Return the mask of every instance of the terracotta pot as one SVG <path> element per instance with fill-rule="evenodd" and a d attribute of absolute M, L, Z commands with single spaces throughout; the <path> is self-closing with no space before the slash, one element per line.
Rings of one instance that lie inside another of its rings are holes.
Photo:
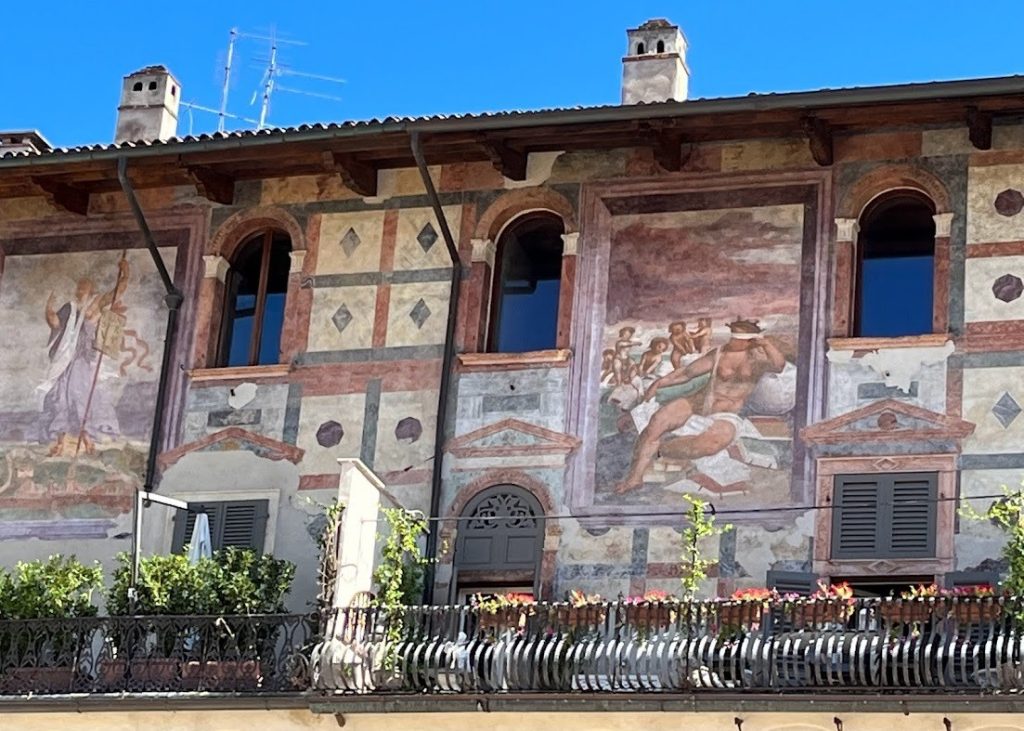
<path fill-rule="evenodd" d="M 995 602 L 972 602 L 956 603 L 951 605 L 951 615 L 958 623 L 967 624 L 977 624 L 991 622 L 999 618 L 1002 613 L 1002 606 Z"/>
<path fill-rule="evenodd" d="M 0 685 L 5 693 L 22 694 L 26 693 L 45 694 L 70 693 L 73 689 L 75 670 L 72 666 L 58 667 L 12 668 L 5 670 L 0 680 Z"/>
<path fill-rule="evenodd" d="M 852 610 L 851 606 L 841 601 L 813 601 L 793 604 L 782 612 L 782 618 L 791 617 L 794 624 L 799 627 L 813 627 L 824 624 L 844 624 L 848 619 Z"/>
<path fill-rule="evenodd" d="M 515 630 L 525 627 L 526 619 L 529 613 L 529 607 L 501 607 L 492 613 L 488 611 L 481 611 L 479 615 L 480 626 L 484 629 L 498 630 L 511 629 Z"/>
<path fill-rule="evenodd" d="M 100 666 L 101 681 L 108 690 L 125 690 L 170 691 L 179 689 L 181 666 L 179 660 L 168 658 L 134 658 L 129 661 L 125 659 L 113 659 L 103 661 Z"/>
<path fill-rule="evenodd" d="M 188 661 L 182 667 L 181 686 L 188 690 L 227 691 L 256 689 L 261 681 L 259 664 L 255 659 L 220 661 Z"/>
<path fill-rule="evenodd" d="M 925 623 L 944 616 L 946 612 L 946 604 L 944 599 L 938 599 L 933 603 L 929 601 L 918 601 L 910 600 L 890 602 L 883 602 L 880 606 L 880 613 L 882 618 L 891 624 L 910 623 Z"/>
<path fill-rule="evenodd" d="M 665 629 L 673 623 L 678 613 L 676 609 L 667 605 L 635 604 L 626 604 L 625 609 L 625 620 L 627 624 L 635 628 L 646 629 L 654 627 Z"/>
<path fill-rule="evenodd" d="M 720 625 L 727 629 L 748 629 L 761 623 L 764 610 L 764 604 L 754 601 L 741 601 L 733 602 L 729 601 L 718 604 L 718 616 Z"/>

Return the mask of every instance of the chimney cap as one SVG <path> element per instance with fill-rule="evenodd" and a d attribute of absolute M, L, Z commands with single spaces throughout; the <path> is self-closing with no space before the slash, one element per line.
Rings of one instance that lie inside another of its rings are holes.
<path fill-rule="evenodd" d="M 679 27 L 668 20 L 664 18 L 656 18 L 654 19 L 650 19 L 639 26 L 638 30 L 645 30 L 668 29 L 678 28 Z"/>
<path fill-rule="evenodd" d="M 0 149 L 9 148 L 16 148 L 22 151 L 36 153 L 45 153 L 53 150 L 51 143 L 37 130 L 0 130 Z"/>
<path fill-rule="evenodd" d="M 125 78 L 141 75 L 160 74 L 165 74 L 169 76 L 174 76 L 164 64 L 156 64 L 154 65 L 146 66 L 125 76 Z"/>

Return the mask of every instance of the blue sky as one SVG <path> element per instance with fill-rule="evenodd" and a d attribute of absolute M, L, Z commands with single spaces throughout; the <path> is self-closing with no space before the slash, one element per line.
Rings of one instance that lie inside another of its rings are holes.
<path fill-rule="evenodd" d="M 4 30 L 0 53 L 0 129 L 38 128 L 56 145 L 109 141 L 112 137 L 121 76 L 149 63 L 166 63 L 182 82 L 185 101 L 217 107 L 228 31 L 233 27 L 257 33 L 275 28 L 282 37 L 305 40 L 308 46 L 283 46 L 283 60 L 299 71 L 345 78 L 344 86 L 289 78 L 289 86 L 343 97 L 340 103 L 282 92 L 275 95 L 269 121 L 277 125 L 402 114 L 419 114 L 617 103 L 621 57 L 625 50 L 625 30 L 651 17 L 667 17 L 683 26 L 690 42 L 691 96 L 711 96 L 1024 73 L 1020 36 L 1024 23 L 1024 2 L 1018 0 L 960 3 L 950 0 L 861 0 L 855 3 L 805 0 L 740 1 L 553 0 L 413 2 L 191 1 L 150 4 L 118 0 L 49 2 L 35 25 L 33 11 Z M 230 112 L 249 117 L 259 112 L 247 102 L 259 83 L 258 57 L 266 54 L 266 43 L 249 40 L 239 46 Z M 195 133 L 215 128 L 216 118 L 197 111 L 191 120 Z M 179 132 L 189 132 L 189 118 L 183 113 Z"/>

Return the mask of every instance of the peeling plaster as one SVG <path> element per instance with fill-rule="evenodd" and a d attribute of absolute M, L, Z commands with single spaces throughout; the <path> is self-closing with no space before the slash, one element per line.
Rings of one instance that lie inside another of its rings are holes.
<path fill-rule="evenodd" d="M 513 189 L 535 187 L 544 183 L 551 177 L 554 166 L 558 158 L 565 152 L 563 151 L 530 152 L 528 159 L 526 180 L 517 181 L 506 178 L 503 179 L 504 189 Z"/>
<path fill-rule="evenodd" d="M 231 389 L 228 399 L 228 405 L 233 409 L 241 409 L 254 400 L 257 393 L 257 388 L 256 384 L 249 382 L 245 382 Z"/>
<path fill-rule="evenodd" d="M 829 350 L 826 355 L 829 362 L 839 365 L 851 364 L 855 360 L 859 364 L 876 372 L 884 381 L 887 386 L 898 388 L 905 393 L 909 393 L 914 376 L 920 371 L 921 367 L 945 362 L 955 350 L 954 344 L 951 340 L 938 347 L 904 348 L 892 348 L 872 351 L 856 359 L 853 350 Z"/>

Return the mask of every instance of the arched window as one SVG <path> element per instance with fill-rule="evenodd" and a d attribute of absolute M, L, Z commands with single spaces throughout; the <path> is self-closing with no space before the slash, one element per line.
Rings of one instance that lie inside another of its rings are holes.
<path fill-rule="evenodd" d="M 656 51 L 660 54 L 665 52 L 665 44 L 663 40 L 658 40 L 656 46 Z"/>
<path fill-rule="evenodd" d="M 498 241 L 492 304 L 489 349 L 493 352 L 524 352 L 551 349 L 556 346 L 558 311 L 561 278 L 564 224 L 561 218 L 554 214 L 544 212 L 526 214 L 510 224 Z"/>
<path fill-rule="evenodd" d="M 935 240 L 934 203 L 924 195 L 915 191 L 901 191 L 879 198 L 868 206 L 861 215 L 858 239 L 858 266 L 855 320 L 855 335 L 863 337 L 893 337 L 931 333 L 933 328 L 933 305 Z"/>
<path fill-rule="evenodd" d="M 278 363 L 285 308 L 285 302 L 290 264 L 291 241 L 287 234 L 278 230 L 266 229 L 251 236 L 238 248 L 226 280 L 225 304 L 219 361 L 222 366 L 252 366 Z"/>
<path fill-rule="evenodd" d="M 637 44 L 637 55 L 644 55 L 645 51 L 645 46 L 643 42 Z"/>
<path fill-rule="evenodd" d="M 484 490 L 468 502 L 461 516 L 467 519 L 459 522 L 454 556 L 455 582 L 460 593 L 475 593 L 493 591 L 497 589 L 536 592 L 544 537 L 544 516 L 542 507 L 534 495 L 522 488 L 511 485 L 499 485 Z"/>

